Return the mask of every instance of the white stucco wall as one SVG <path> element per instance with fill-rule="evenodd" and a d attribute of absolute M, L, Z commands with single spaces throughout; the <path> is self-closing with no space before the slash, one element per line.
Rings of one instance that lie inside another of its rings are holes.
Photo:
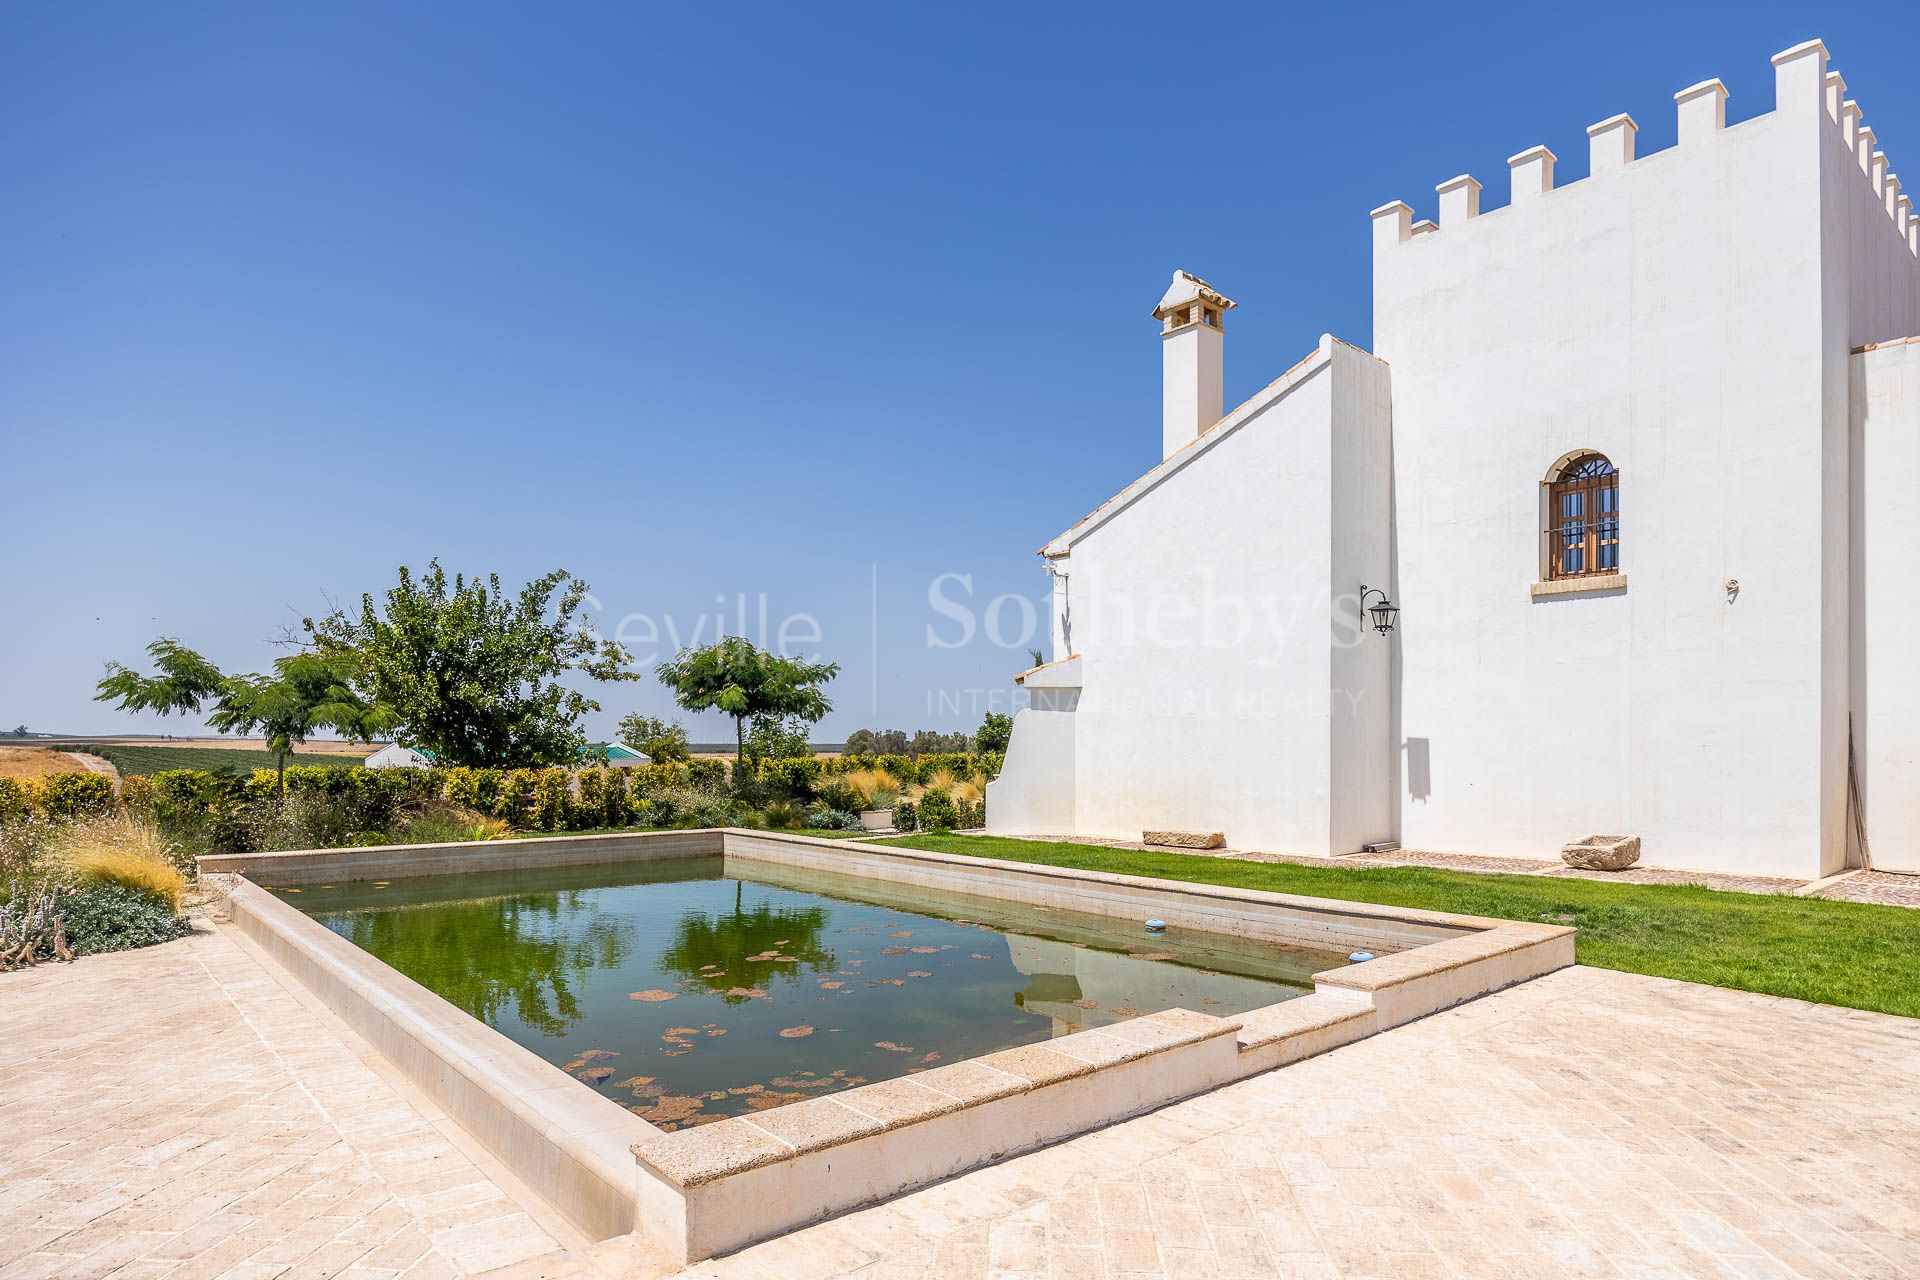
<path fill-rule="evenodd" d="M 1359 631 L 1355 614 L 1359 581 L 1388 582 L 1386 459 L 1390 425 L 1384 368 L 1364 353 L 1327 338 L 1312 356 L 1071 536 L 1069 552 L 1056 558 L 1072 620 L 1070 644 L 1085 663 L 1074 728 L 1073 833 L 1134 838 L 1147 829 L 1222 830 L 1239 846 L 1323 852 L 1390 836 L 1388 639 Z M 1020 716 L 1000 786 L 1010 795 L 1026 794 L 1026 780 L 1008 787 L 1009 777 L 1049 771 L 1026 751 L 1042 712 Z M 987 804 L 991 829 L 1031 831 L 1032 805 L 999 806 L 997 790 Z"/>
<path fill-rule="evenodd" d="M 1468 177 L 1441 184 L 1440 227 L 1412 235 L 1411 211 L 1397 202 L 1375 212 L 1375 357 L 1332 342 L 1047 549 L 1057 570 L 1055 648 L 1083 654 L 1085 682 L 1071 732 L 1033 720 L 1022 768 L 1036 778 L 1072 754 L 1072 830 L 1127 838 L 1153 827 L 1224 831 L 1238 847 L 1339 852 L 1390 837 L 1412 847 L 1548 858 L 1578 836 L 1638 834 L 1647 864 L 1815 878 L 1848 865 L 1863 820 L 1877 865 L 1920 865 L 1920 682 L 1906 656 L 1914 630 L 1904 569 L 1920 559 L 1920 512 L 1901 491 L 1920 461 L 1920 345 L 1856 349 L 1920 334 L 1920 268 L 1908 232 L 1816 42 L 1777 57 L 1774 110 L 1727 129 L 1717 80 L 1677 94 L 1678 146 L 1634 160 L 1632 121 L 1618 116 L 1593 130 L 1591 177 L 1557 188 L 1543 148 L 1514 157 L 1509 206 L 1480 214 L 1480 186 Z M 1544 591 L 1544 485 L 1558 462 L 1588 450 L 1605 454 L 1621 472 L 1622 575 L 1579 592 Z M 1358 630 L 1359 583 L 1385 589 L 1404 610 L 1392 640 Z M 1193 635 L 1245 607 L 1256 624 L 1238 640 Z M 1166 373 L 1169 394 L 1186 403 L 1192 371 L 1178 361 Z"/>
<path fill-rule="evenodd" d="M 1639 833 L 1647 863 L 1812 875 L 1841 861 L 1842 787 L 1830 769 L 1835 715 L 1845 724 L 1844 660 L 1823 633 L 1827 422 L 1822 314 L 1820 104 L 1812 99 L 1724 130 L 1682 128 L 1682 145 L 1406 242 L 1375 242 L 1376 351 L 1392 368 L 1399 577 L 1403 608 L 1404 842 L 1413 847 L 1552 857 L 1563 842 L 1588 834 Z M 1540 487 L 1555 460 L 1588 448 L 1605 454 L 1621 472 L 1623 591 L 1535 598 L 1542 551 Z M 1732 604 L 1722 584 L 1742 583 Z"/>
<path fill-rule="evenodd" d="M 1075 828 L 1075 714 L 1032 707 L 1016 712 L 1013 732 L 999 776 L 987 785 L 986 802 L 990 830 L 1003 834 L 1035 835 L 1071 833 Z"/>
<path fill-rule="evenodd" d="M 1908 342 L 1851 356 L 1856 503 L 1854 559 L 1861 588 L 1855 669 L 1857 767 L 1870 855 L 1876 867 L 1920 871 L 1920 666 L 1914 659 L 1920 644 L 1920 596 L 1915 593 L 1915 566 L 1920 564 L 1920 517 L 1912 496 L 1915 477 L 1920 475 L 1920 342 Z"/>

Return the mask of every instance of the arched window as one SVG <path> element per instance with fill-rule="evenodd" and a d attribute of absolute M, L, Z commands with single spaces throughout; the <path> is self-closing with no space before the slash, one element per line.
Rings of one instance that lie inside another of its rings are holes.
<path fill-rule="evenodd" d="M 1583 453 L 1565 462 L 1550 482 L 1547 509 L 1548 579 L 1563 579 L 1590 577 L 1620 573 L 1619 475 L 1609 460 L 1596 453 Z"/>

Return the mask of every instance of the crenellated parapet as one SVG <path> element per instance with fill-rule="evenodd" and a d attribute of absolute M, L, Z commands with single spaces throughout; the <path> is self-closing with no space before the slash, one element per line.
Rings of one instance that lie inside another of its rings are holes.
<path fill-rule="evenodd" d="M 1776 112 L 1820 112 L 1833 124 L 1909 252 L 1920 256 L 1920 220 L 1913 216 L 1913 206 L 1856 101 L 1847 97 L 1845 78 L 1828 68 L 1828 51 L 1820 40 L 1810 40 L 1774 55 Z M 1479 218 L 1481 185 L 1471 174 L 1462 174 L 1437 185 L 1437 222 L 1415 221 L 1413 208 L 1398 200 L 1373 210 L 1375 252 Z M 1675 93 L 1677 148 L 1688 149 L 1711 145 L 1726 128 L 1727 87 L 1719 79 L 1708 79 Z M 1619 114 L 1589 127 L 1590 175 L 1585 181 L 1605 181 L 1636 164 L 1637 124 L 1630 115 Z M 1523 208 L 1554 192 L 1556 155 L 1545 146 L 1534 146 L 1509 158 L 1510 208 Z"/>

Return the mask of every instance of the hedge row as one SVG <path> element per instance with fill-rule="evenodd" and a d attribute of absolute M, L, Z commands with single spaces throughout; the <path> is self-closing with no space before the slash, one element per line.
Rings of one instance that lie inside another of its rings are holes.
<path fill-rule="evenodd" d="M 58 818 L 72 818 L 87 814 L 109 812 L 114 806 L 113 780 L 107 775 L 83 772 L 46 775 L 38 779 L 0 778 L 0 821 L 11 821 L 35 814 Z"/>
<path fill-rule="evenodd" d="M 626 768 L 589 768 L 373 770 L 339 766 L 291 766 L 284 773 L 289 796 L 319 796 L 360 807 L 390 807 L 441 797 L 524 830 L 575 830 L 626 826 L 651 819 L 670 822 L 677 787 L 714 792 L 739 783 L 738 770 L 717 759 Z M 274 799 L 279 781 L 272 770 L 261 769 L 244 778 L 192 768 L 127 777 L 119 801 L 127 809 L 167 822 L 204 820 Z M 751 781 L 802 803 L 815 800 L 836 776 L 861 768 L 882 767 L 904 783 L 923 782 L 943 769 L 962 779 L 981 772 L 992 778 L 1002 762 L 999 753 L 953 753 L 912 759 L 902 756 L 799 757 L 756 761 Z M 66 819 L 115 808 L 112 780 L 101 774 L 69 773 L 25 781 L 0 778 L 0 822 L 35 814 Z"/>

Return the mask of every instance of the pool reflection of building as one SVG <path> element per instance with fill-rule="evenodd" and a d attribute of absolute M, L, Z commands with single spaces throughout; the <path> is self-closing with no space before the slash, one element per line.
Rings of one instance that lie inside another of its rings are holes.
<path fill-rule="evenodd" d="M 1014 998 L 1023 1010 L 1051 1018 L 1055 1036 L 1117 1021 L 1137 1011 L 1184 1007 L 1198 1010 L 1211 998 L 1204 1011 L 1216 1013 L 1244 1011 L 1272 1001 L 1272 986 L 1262 981 L 1200 970 L 1192 966 L 1093 949 L 1025 935 L 1007 936 L 1011 964 L 1030 981 Z M 1098 1007 L 1088 1008 L 1073 1003 L 1078 1000 L 1092 1000 Z M 1117 1015 L 1115 1009 L 1128 1009 L 1129 1014 Z"/>

